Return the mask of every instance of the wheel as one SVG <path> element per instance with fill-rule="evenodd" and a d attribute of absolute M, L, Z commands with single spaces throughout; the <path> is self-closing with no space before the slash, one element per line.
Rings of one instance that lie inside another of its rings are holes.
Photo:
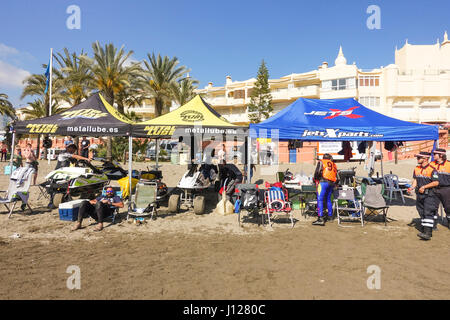
<path fill-rule="evenodd" d="M 200 215 L 205 213 L 205 200 L 204 196 L 196 196 L 193 201 L 194 209 L 194 213 Z"/>
<path fill-rule="evenodd" d="M 62 193 L 56 193 L 53 198 L 53 204 L 55 207 L 59 207 L 59 204 L 63 203 L 64 201 L 63 202 L 64 194 Z"/>
<path fill-rule="evenodd" d="M 180 209 L 180 195 L 178 194 L 172 194 L 169 199 L 168 206 L 168 211 L 172 213 L 178 213 Z"/>

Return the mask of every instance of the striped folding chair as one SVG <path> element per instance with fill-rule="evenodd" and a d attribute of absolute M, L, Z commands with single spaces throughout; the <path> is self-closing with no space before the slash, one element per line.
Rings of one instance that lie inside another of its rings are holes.
<path fill-rule="evenodd" d="M 271 218 L 275 214 L 288 215 L 290 218 L 292 227 L 294 226 L 292 208 L 291 204 L 288 200 L 288 196 L 286 190 L 271 189 L 271 188 L 265 191 L 266 212 L 269 221 L 269 225 L 272 225 Z"/>

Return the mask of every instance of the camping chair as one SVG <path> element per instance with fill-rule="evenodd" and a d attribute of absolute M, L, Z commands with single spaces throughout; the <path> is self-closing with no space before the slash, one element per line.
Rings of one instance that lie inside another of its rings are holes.
<path fill-rule="evenodd" d="M 106 196 L 106 190 L 109 188 L 113 188 L 115 192 L 115 195 L 120 197 L 121 199 L 122 197 L 122 191 L 120 187 L 117 187 L 107 186 L 103 188 L 102 192 L 102 196 Z M 120 208 L 112 205 L 109 207 L 114 210 L 113 211 L 112 216 L 109 216 L 112 218 L 112 222 L 114 225 L 116 216 L 119 212 Z"/>
<path fill-rule="evenodd" d="M 241 227 L 241 214 L 242 210 L 246 210 L 248 214 L 249 213 L 253 215 L 253 217 L 258 217 L 260 209 L 263 205 L 264 199 L 260 197 L 261 194 L 257 184 L 236 184 L 236 191 L 233 196 L 237 199 L 234 202 L 235 207 L 235 211 L 238 215 L 238 222 Z"/>
<path fill-rule="evenodd" d="M 28 191 L 30 187 L 33 176 L 35 171 L 33 168 L 28 174 L 28 176 L 23 180 L 19 182 L 11 176 L 9 186 L 7 191 L 0 191 L 2 193 L 6 193 L 6 197 L 0 199 L 0 204 L 2 204 L 6 207 L 9 212 L 8 219 L 12 215 L 17 201 L 21 200 L 23 204 L 21 207 L 23 211 L 27 205 L 30 210 L 32 214 L 33 212 L 31 207 L 28 203 L 29 193 Z"/>
<path fill-rule="evenodd" d="M 275 216 L 275 214 L 280 214 L 289 215 L 291 222 L 291 226 L 294 227 L 293 215 L 291 203 L 288 198 L 288 192 L 284 187 L 280 190 L 271 189 L 273 188 L 270 184 L 266 183 L 267 190 L 265 192 L 264 199 L 266 207 L 266 213 L 269 221 L 269 225 L 272 225 L 271 221 L 271 217 Z"/>
<path fill-rule="evenodd" d="M 377 184 L 375 185 L 367 185 L 363 199 L 363 205 L 364 209 L 367 213 L 366 216 L 366 220 L 371 215 L 377 215 L 381 212 L 383 213 L 384 221 L 386 227 L 387 219 L 387 212 L 389 207 L 386 203 L 385 199 L 383 196 L 383 184 Z"/>
<path fill-rule="evenodd" d="M 393 200 L 392 195 L 394 195 L 394 199 L 397 199 L 395 192 L 399 192 L 401 196 L 403 204 L 405 204 L 405 202 L 402 189 L 399 186 L 399 179 L 397 175 L 392 174 L 388 174 L 383 176 L 383 184 L 385 185 L 385 189 L 386 195 L 386 197 L 388 192 L 389 194 L 388 199 L 390 203 Z"/>
<path fill-rule="evenodd" d="M 128 212 L 127 217 L 127 221 L 131 215 L 131 217 L 136 217 L 141 218 L 147 216 L 152 216 L 149 218 L 153 219 L 153 215 L 157 213 L 156 211 L 157 207 L 157 183 L 153 181 L 148 181 L 142 180 L 137 183 L 135 195 L 133 196 Z"/>
<path fill-rule="evenodd" d="M 364 225 L 363 209 L 362 206 L 361 201 L 357 199 L 354 188 L 349 188 L 345 190 L 338 190 L 337 195 L 334 200 L 336 213 L 338 220 L 338 225 L 342 224 L 341 223 L 342 217 L 352 220 L 360 220 L 363 227 Z"/>

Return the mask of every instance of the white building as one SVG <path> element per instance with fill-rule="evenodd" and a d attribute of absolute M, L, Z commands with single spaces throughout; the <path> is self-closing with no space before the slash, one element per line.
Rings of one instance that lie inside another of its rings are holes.
<path fill-rule="evenodd" d="M 356 98 L 364 105 L 378 112 L 407 121 L 434 123 L 450 123 L 450 43 L 446 32 L 443 40 L 433 45 L 413 45 L 406 42 L 402 48 L 395 51 L 395 63 L 368 71 L 359 69 L 355 64 L 348 65 L 341 46 L 333 67 L 329 67 L 327 62 L 323 62 L 319 69 L 303 73 L 287 75 L 278 79 L 270 79 L 269 82 L 273 99 L 274 114 L 300 97 L 319 99 Z M 233 123 L 244 124 L 249 122 L 246 106 L 250 101 L 251 90 L 256 79 L 253 78 L 245 81 L 232 81 L 231 76 L 227 76 L 225 86 L 215 87 L 210 83 L 204 89 L 198 90 L 213 107 L 226 118 Z"/>

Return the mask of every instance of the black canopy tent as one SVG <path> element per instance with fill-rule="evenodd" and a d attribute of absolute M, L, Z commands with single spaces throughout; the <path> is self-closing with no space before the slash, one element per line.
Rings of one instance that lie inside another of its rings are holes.
<path fill-rule="evenodd" d="M 129 136 L 129 168 L 130 188 L 131 190 L 131 174 L 132 138 L 131 134 L 132 128 L 132 121 L 126 118 L 107 102 L 100 93 L 96 93 L 84 101 L 60 113 L 48 117 L 31 120 L 19 121 L 13 125 L 12 154 L 14 153 L 14 148 L 15 134 L 47 134 L 77 136 Z"/>

